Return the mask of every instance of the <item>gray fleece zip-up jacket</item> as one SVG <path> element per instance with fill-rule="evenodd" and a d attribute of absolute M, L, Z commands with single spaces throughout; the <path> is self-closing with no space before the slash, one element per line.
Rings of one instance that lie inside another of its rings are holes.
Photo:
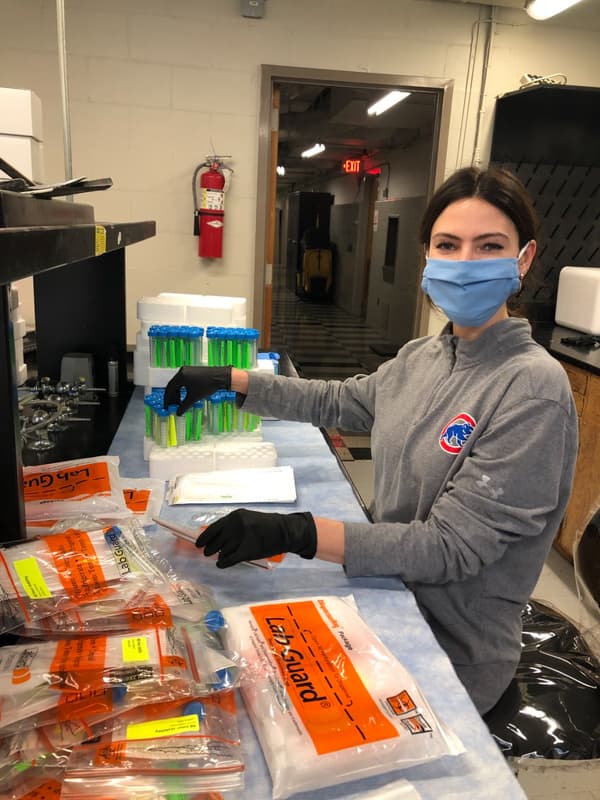
<path fill-rule="evenodd" d="M 529 598 L 564 513 L 570 493 L 577 451 L 577 414 L 564 368 L 533 340 L 527 320 L 512 318 L 496 323 L 471 342 L 452 336 L 449 326 L 438 335 L 411 341 L 372 375 L 354 377 L 343 382 L 295 379 L 251 372 L 245 410 L 330 427 L 370 432 L 374 475 L 373 523 L 345 523 L 345 568 L 349 576 L 397 575 L 412 589 L 421 610 L 481 714 L 493 707 L 513 676 L 520 656 L 521 610 Z"/>

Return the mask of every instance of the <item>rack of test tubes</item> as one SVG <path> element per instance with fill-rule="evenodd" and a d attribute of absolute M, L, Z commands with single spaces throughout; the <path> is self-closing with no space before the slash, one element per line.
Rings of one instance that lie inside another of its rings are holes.
<path fill-rule="evenodd" d="M 148 330 L 150 363 L 153 367 L 164 368 L 178 368 L 182 366 L 198 366 L 202 364 L 202 340 L 204 333 L 204 329 L 198 326 L 168 325 L 152 325 Z"/>
<path fill-rule="evenodd" d="M 227 391 L 216 392 L 205 401 L 198 401 L 181 416 L 177 415 L 177 404 L 163 409 L 164 391 L 158 389 L 144 396 L 145 428 L 146 440 L 151 440 L 160 447 L 180 447 L 190 443 L 198 443 L 208 435 L 257 433 L 260 428 L 260 417 L 237 408 L 235 392 Z"/>
<path fill-rule="evenodd" d="M 206 331 L 207 345 L 207 362 L 209 366 L 231 366 L 243 369 L 254 369 L 257 365 L 257 350 L 259 331 L 252 328 L 234 328 L 209 326 Z"/>

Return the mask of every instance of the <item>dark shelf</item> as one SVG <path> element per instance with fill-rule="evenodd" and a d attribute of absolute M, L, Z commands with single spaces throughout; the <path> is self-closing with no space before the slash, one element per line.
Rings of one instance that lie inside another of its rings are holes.
<path fill-rule="evenodd" d="M 10 307 L 10 282 L 33 275 L 36 318 L 36 352 L 38 369 L 42 375 L 58 378 L 62 356 L 68 352 L 89 352 L 93 357 L 98 385 L 107 387 L 107 364 L 109 359 L 118 361 L 120 397 L 99 415 L 106 417 L 104 426 L 95 418 L 91 427 L 116 427 L 129 393 L 127 384 L 125 304 L 125 247 L 156 235 L 155 221 L 116 223 L 92 223 L 89 207 L 55 200 L 35 199 L 23 204 L 6 192 L 0 192 L 4 220 L 9 212 L 22 211 L 8 228 L 0 226 L 0 393 L 0 440 L 4 445 L 4 456 L 0 465 L 0 483 L 3 487 L 3 502 L 0 506 L 0 543 L 25 537 L 25 519 L 22 482 L 23 459 L 15 381 L 16 375 Z M 71 434 L 80 440 L 76 446 L 96 447 L 90 439 L 86 446 L 86 429 L 81 428 Z M 72 218 L 70 223 L 55 224 L 70 214 Z"/>
<path fill-rule="evenodd" d="M 497 98 L 490 160 L 495 163 L 504 162 L 576 165 L 587 167 L 600 165 L 600 152 L 598 146 L 600 135 L 600 88 L 595 87 L 560 85 L 530 86 Z"/>
<path fill-rule="evenodd" d="M 5 284 L 46 271 L 111 252 L 152 237 L 156 232 L 156 223 L 152 221 L 125 223 L 101 223 L 64 226 L 49 226 L 0 228 L 0 284 Z"/>

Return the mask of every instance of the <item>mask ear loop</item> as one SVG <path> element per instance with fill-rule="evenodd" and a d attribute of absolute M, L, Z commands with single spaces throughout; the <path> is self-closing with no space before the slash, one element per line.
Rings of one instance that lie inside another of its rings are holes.
<path fill-rule="evenodd" d="M 533 240 L 528 240 L 518 253 L 517 260 L 517 266 L 526 251 Z M 525 276 L 526 272 L 524 273 L 520 273 L 519 276 L 521 283 Z"/>

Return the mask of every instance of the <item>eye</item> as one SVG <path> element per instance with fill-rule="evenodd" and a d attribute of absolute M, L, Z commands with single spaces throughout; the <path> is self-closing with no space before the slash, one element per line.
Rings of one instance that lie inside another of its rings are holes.
<path fill-rule="evenodd" d="M 492 252 L 499 251 L 504 249 L 504 245 L 500 243 L 496 242 L 487 242 L 482 245 L 482 249 L 486 252 Z"/>
<path fill-rule="evenodd" d="M 456 249 L 456 245 L 450 241 L 440 241 L 435 244 L 435 249 L 445 251 L 452 251 Z"/>

